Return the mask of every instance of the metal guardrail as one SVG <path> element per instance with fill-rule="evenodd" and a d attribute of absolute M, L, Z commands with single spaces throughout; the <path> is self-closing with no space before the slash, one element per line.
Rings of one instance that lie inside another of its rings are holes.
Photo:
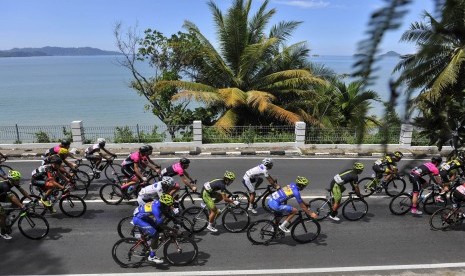
<path fill-rule="evenodd" d="M 281 142 L 295 142 L 295 126 L 239 126 L 223 129 L 211 126 L 202 126 L 202 143 L 206 144 L 211 143 L 246 143 L 248 144 L 264 142 L 274 143 Z"/>
<path fill-rule="evenodd" d="M 49 143 L 58 141 L 62 139 L 71 137 L 71 129 L 69 125 L 62 125 L 40 126 L 18 126 L 17 124 L 13 126 L 0 126 L 0 143 Z"/>

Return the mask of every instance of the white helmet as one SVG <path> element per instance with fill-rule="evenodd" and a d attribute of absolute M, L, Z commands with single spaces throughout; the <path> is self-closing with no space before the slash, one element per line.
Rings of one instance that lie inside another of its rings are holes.
<path fill-rule="evenodd" d="M 106 141 L 104 138 L 98 138 L 97 141 L 98 144 L 102 144 L 105 145 Z"/>
<path fill-rule="evenodd" d="M 174 181 L 172 177 L 166 176 L 164 176 L 161 181 L 162 186 L 163 185 L 172 186 L 174 185 Z"/>
<path fill-rule="evenodd" d="M 273 162 L 271 158 L 266 158 L 262 160 L 262 164 L 266 166 L 273 165 Z"/>

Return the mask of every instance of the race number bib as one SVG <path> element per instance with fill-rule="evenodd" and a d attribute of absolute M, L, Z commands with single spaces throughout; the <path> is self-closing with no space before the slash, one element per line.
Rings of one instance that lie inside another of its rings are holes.
<path fill-rule="evenodd" d="M 277 190 L 276 192 L 272 193 L 271 197 L 273 197 L 271 198 L 275 200 L 279 199 L 280 196 Z"/>
<path fill-rule="evenodd" d="M 450 164 L 446 163 L 445 163 L 441 166 L 441 170 L 446 170 L 446 171 L 450 169 Z"/>
<path fill-rule="evenodd" d="M 377 165 L 381 165 L 382 164 L 382 160 L 378 160 L 373 164 Z"/>
<path fill-rule="evenodd" d="M 152 202 L 148 202 L 150 203 L 146 203 L 144 206 L 144 211 L 147 213 L 151 213 L 152 211 Z"/>
<path fill-rule="evenodd" d="M 212 189 L 210 185 L 210 182 L 206 182 L 204 185 L 205 191 L 206 189 L 209 193 Z"/>

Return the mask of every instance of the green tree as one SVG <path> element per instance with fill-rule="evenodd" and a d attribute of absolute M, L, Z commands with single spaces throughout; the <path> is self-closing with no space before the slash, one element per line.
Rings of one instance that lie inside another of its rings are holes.
<path fill-rule="evenodd" d="M 233 0 L 232 5 L 224 15 L 213 1 L 209 1 L 208 5 L 212 12 L 215 25 L 218 35 L 218 52 L 192 22 L 186 21 L 184 25 L 188 32 L 196 37 L 194 48 L 200 53 L 194 61 L 189 75 L 193 81 L 157 81 L 156 89 L 174 85 L 183 90 L 174 96 L 172 100 L 187 99 L 194 99 L 205 103 L 219 114 L 213 123 L 222 128 L 228 128 L 237 125 L 266 125 L 272 122 L 290 124 L 302 120 L 313 123 L 311 114 L 295 104 L 302 96 L 313 92 L 313 85 L 326 82 L 321 78 L 316 77 L 308 66 L 307 62 L 309 51 L 304 42 L 297 43 L 289 46 L 285 45 L 286 40 L 300 23 L 295 21 L 281 22 L 271 27 L 270 31 L 266 34 L 265 29 L 272 16 L 276 13 L 275 9 L 267 10 L 268 0 L 264 1 L 255 14 L 251 15 L 251 8 L 252 0 Z"/>

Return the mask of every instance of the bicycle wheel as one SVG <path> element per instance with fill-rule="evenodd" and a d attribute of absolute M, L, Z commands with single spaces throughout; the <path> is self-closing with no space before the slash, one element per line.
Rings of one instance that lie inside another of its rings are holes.
<path fill-rule="evenodd" d="M 48 234 L 49 230 L 49 224 L 47 220 L 42 216 L 38 214 L 30 212 L 27 212 L 26 215 L 20 217 L 18 221 L 18 227 L 21 233 L 26 237 L 30 239 L 37 240 L 44 238 Z"/>
<path fill-rule="evenodd" d="M 116 205 L 120 203 L 123 199 L 123 195 L 121 190 L 120 187 L 114 184 L 110 183 L 109 183 L 102 186 L 99 191 L 100 198 L 106 203 L 110 205 Z"/>
<path fill-rule="evenodd" d="M 207 226 L 209 222 L 208 219 L 208 213 L 206 209 L 198 206 L 193 206 L 188 208 L 183 211 L 182 216 L 188 219 L 193 225 L 192 232 L 197 233 L 203 231 Z"/>
<path fill-rule="evenodd" d="M 89 180 L 91 181 L 94 180 L 95 177 L 94 172 L 92 166 L 91 166 L 87 164 L 82 164 L 82 163 L 78 165 L 77 170 L 81 171 L 85 173 L 89 176 Z"/>
<path fill-rule="evenodd" d="M 187 265 L 193 262 L 197 258 L 198 254 L 198 248 L 196 242 L 192 239 L 188 237 L 182 236 L 177 236 L 176 238 L 172 238 L 164 245 L 163 252 L 165 260 L 172 265 L 178 266 L 182 266 Z"/>
<path fill-rule="evenodd" d="M 111 181 L 116 176 L 120 174 L 122 174 L 122 166 L 118 164 L 109 163 L 106 167 L 104 171 L 104 173 L 107 179 Z"/>
<path fill-rule="evenodd" d="M 423 202 L 423 209 L 426 213 L 430 215 L 432 214 L 439 209 L 446 207 L 447 203 L 447 199 L 445 195 L 436 193 L 432 193 L 426 197 Z M 439 201 L 438 197 L 440 197 Z"/>
<path fill-rule="evenodd" d="M 8 172 L 13 170 L 10 166 L 4 165 L 0 165 L 0 175 L 5 176 L 3 177 L 7 177 L 8 173 Z"/>
<path fill-rule="evenodd" d="M 177 225 L 181 227 L 182 229 L 181 235 L 186 236 L 190 236 L 194 233 L 193 230 L 193 225 L 191 221 L 187 218 L 183 216 L 179 215 L 174 218 L 176 219 L 167 218 L 167 220 L 165 222 L 168 227 L 175 228 L 176 226 Z"/>
<path fill-rule="evenodd" d="M 397 178 L 390 180 L 387 184 L 385 190 L 386 194 L 390 196 L 391 197 L 393 197 L 404 192 L 406 187 L 406 183 L 404 179 L 402 178 Z"/>
<path fill-rule="evenodd" d="M 412 205 L 412 197 L 410 194 L 406 193 L 402 193 L 392 198 L 391 202 L 390 200 L 389 208 L 392 214 L 397 215 L 403 215 L 407 213 L 410 209 Z"/>
<path fill-rule="evenodd" d="M 112 256 L 115 262 L 122 267 L 126 268 L 131 267 L 138 267 L 145 261 L 149 254 L 149 249 L 148 245 L 144 242 L 138 239 L 134 238 L 125 238 L 117 241 L 112 248 Z"/>
<path fill-rule="evenodd" d="M 140 235 L 141 234 L 139 228 L 135 226 L 132 223 L 133 216 L 127 216 L 129 217 L 122 218 L 119 222 L 117 228 L 118 235 L 122 238 L 137 238 L 136 235 Z"/>
<path fill-rule="evenodd" d="M 328 217 L 331 212 L 332 207 L 329 201 L 325 198 L 317 198 L 309 201 L 309 206 L 308 208 L 317 214 L 317 221 L 320 221 Z"/>
<path fill-rule="evenodd" d="M 180 201 L 180 205 L 182 209 L 187 209 L 193 206 L 200 206 L 200 204 L 202 201 L 203 203 L 201 194 L 199 192 L 195 192 L 189 191 L 191 192 L 186 193 L 181 197 Z"/>
<path fill-rule="evenodd" d="M 249 226 L 250 222 L 250 217 L 246 209 L 244 209 L 240 207 L 236 207 L 227 210 L 223 213 L 222 218 L 222 224 L 225 229 L 230 232 L 235 233 L 241 232 L 245 230 Z"/>
<path fill-rule="evenodd" d="M 277 225 L 272 222 L 274 221 L 268 220 L 259 220 L 251 224 L 247 230 L 247 237 L 252 243 L 253 244 L 261 245 L 262 244 L 268 244 L 275 237 L 277 230 Z"/>
<path fill-rule="evenodd" d="M 75 195 L 70 194 L 62 197 L 59 202 L 59 206 L 61 211 L 66 215 L 70 217 L 79 217 L 83 215 L 86 211 L 87 206 L 86 205 L 85 201 L 80 197 Z"/>
<path fill-rule="evenodd" d="M 294 240 L 300 243 L 308 243 L 314 240 L 319 236 L 321 229 L 319 222 L 314 219 L 308 218 L 303 218 L 303 219 L 294 224 L 291 230 L 291 235 Z"/>
<path fill-rule="evenodd" d="M 351 221 L 355 221 L 359 220 L 364 217 L 365 217 L 368 211 L 368 205 L 365 200 L 358 198 L 352 198 L 344 203 L 342 210 L 342 214 L 344 218 Z"/>
<path fill-rule="evenodd" d="M 88 174 L 82 171 L 77 170 L 73 180 L 74 180 L 74 189 L 73 193 L 79 196 L 84 199 L 88 194 L 88 190 L 90 183 L 90 178 Z"/>
<path fill-rule="evenodd" d="M 240 202 L 239 207 L 243 208 L 247 210 L 249 206 L 249 197 L 247 193 L 240 191 L 236 191 L 232 193 L 234 198 L 233 199 L 238 201 Z"/>
<path fill-rule="evenodd" d="M 30 194 L 31 198 L 33 198 L 33 200 L 37 200 L 37 203 L 35 203 L 31 204 L 31 209 L 34 213 L 44 216 L 48 209 L 44 207 L 42 203 L 40 203 L 40 196 Z M 22 204 L 30 204 L 31 201 L 26 197 L 24 197 L 20 200 Z"/>
<path fill-rule="evenodd" d="M 374 179 L 376 178 L 371 177 L 367 177 L 360 180 L 359 180 L 358 184 L 360 188 L 360 193 L 363 197 L 367 197 L 373 194 L 374 193 L 377 186 L 377 180 Z"/>
<path fill-rule="evenodd" d="M 430 222 L 429 220 L 430 225 L 433 230 L 444 230 L 451 226 L 450 222 L 451 223 L 453 223 L 457 220 L 453 218 L 458 216 L 453 214 L 453 209 L 448 207 L 444 207 L 446 208 L 442 208 L 435 211 L 430 218 Z"/>

